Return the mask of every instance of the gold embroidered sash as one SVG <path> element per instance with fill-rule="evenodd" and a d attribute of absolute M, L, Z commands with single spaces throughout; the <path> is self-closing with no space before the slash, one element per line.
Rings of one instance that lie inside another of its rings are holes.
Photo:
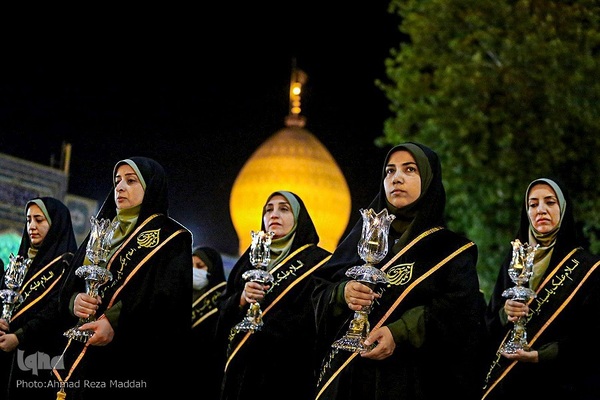
<path fill-rule="evenodd" d="M 463 252 L 475 245 L 473 242 L 468 242 L 438 262 L 432 267 L 423 272 L 422 276 L 414 277 L 411 269 L 410 273 L 405 271 L 396 276 L 391 279 L 403 280 L 403 284 L 407 283 L 411 280 L 413 281 L 399 294 L 373 328 L 373 330 L 381 327 L 401 303 L 412 291 L 417 286 L 450 261 Z M 318 381 L 317 394 L 316 399 L 318 399 L 337 378 L 342 372 L 359 354 L 355 352 L 341 352 L 335 348 L 331 348 L 329 353 L 325 357 Z M 424 238 L 436 232 L 443 231 L 443 227 L 436 227 L 424 232 L 414 239 L 383 266 L 380 270 L 385 271 L 391 268 L 400 256 L 404 255 Z"/>
<path fill-rule="evenodd" d="M 198 326 L 212 315 L 218 312 L 217 304 L 217 300 L 226 288 L 226 281 L 224 281 L 211 288 L 196 299 L 192 305 L 192 329 Z"/>
<path fill-rule="evenodd" d="M 123 243 L 110 259 L 106 268 L 112 271 L 113 278 L 109 285 L 102 286 L 100 292 L 103 298 L 111 296 L 106 309 L 112 307 L 118 300 L 118 296 L 131 280 L 157 252 L 178 235 L 189 231 L 182 229 L 176 230 L 163 240 L 160 236 L 161 230 L 164 225 L 163 221 L 168 218 L 162 214 L 154 214 L 146 219 Z M 57 398 L 65 399 L 66 394 L 64 390 L 66 384 L 83 358 L 90 343 L 86 342 L 76 356 L 66 376 L 63 378 L 57 369 L 53 368 L 53 373 L 60 383 L 61 390 L 57 393 Z M 69 339 L 61 357 L 61 361 L 72 344 L 82 344 L 76 341 Z M 98 319 L 105 318 L 105 314 L 101 314 Z M 131 242 L 135 239 L 135 243 Z"/>
<path fill-rule="evenodd" d="M 43 300 L 59 282 L 64 273 L 67 264 L 63 261 L 64 254 L 57 257 L 43 267 L 26 281 L 21 288 L 20 292 L 23 297 L 23 301 L 15 308 L 14 314 L 11 319 L 12 323 L 20 316 L 36 304 Z"/>
<path fill-rule="evenodd" d="M 274 299 L 269 302 L 265 301 L 265 308 L 263 312 L 263 318 L 280 303 L 283 298 L 296 286 L 307 278 L 317 269 L 329 260 L 331 254 L 320 260 L 312 267 L 308 269 L 305 265 L 306 260 L 303 261 L 302 254 L 305 250 L 314 246 L 314 244 L 306 244 L 287 256 L 276 266 L 270 271 L 274 278 L 273 282 L 265 297 L 269 296 Z M 234 335 L 230 336 L 230 345 L 231 351 L 229 352 L 227 361 L 225 367 L 225 371 L 233 359 L 239 352 L 242 347 L 248 340 L 252 333 L 247 331 L 236 344 Z"/>
<path fill-rule="evenodd" d="M 527 330 L 531 337 L 528 343 L 532 346 L 563 310 L 572 300 L 586 281 L 600 264 L 600 260 L 588 269 L 581 267 L 576 252 L 582 248 L 576 248 L 566 255 L 544 280 L 536 292 L 536 298 L 529 301 L 530 312 L 526 324 Z M 483 388 L 484 392 L 482 399 L 486 398 L 509 373 L 517 365 L 517 361 L 504 358 L 499 350 L 510 335 L 509 331 L 498 348 L 495 358 L 487 374 Z"/>

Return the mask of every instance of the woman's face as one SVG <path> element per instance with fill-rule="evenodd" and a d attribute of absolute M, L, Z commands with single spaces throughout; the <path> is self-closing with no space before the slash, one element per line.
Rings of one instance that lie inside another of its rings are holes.
<path fill-rule="evenodd" d="M 139 205 L 142 203 L 144 196 L 144 189 L 137 175 L 131 166 L 127 164 L 121 164 L 117 170 L 115 178 L 115 202 L 118 209 L 128 209 Z"/>
<path fill-rule="evenodd" d="M 208 267 L 204 261 L 203 262 L 202 258 L 196 255 L 193 255 L 192 257 L 193 263 L 193 267 L 197 269 L 200 269 L 208 271 Z"/>
<path fill-rule="evenodd" d="M 273 240 L 283 237 L 291 231 L 295 223 L 293 211 L 291 206 L 284 196 L 280 195 L 274 195 L 267 203 L 264 208 L 263 219 L 263 223 L 266 230 L 274 232 Z"/>
<path fill-rule="evenodd" d="M 411 153 L 405 150 L 399 150 L 391 154 L 385 169 L 384 187 L 387 199 L 395 208 L 402 208 L 412 203 L 418 199 L 421 194 L 421 179 L 419 170 L 415 160 Z"/>
<path fill-rule="evenodd" d="M 46 236 L 50 228 L 50 225 L 44 214 L 38 205 L 32 203 L 27 210 L 27 230 L 30 241 L 33 247 L 39 247 L 42 243 Z"/>
<path fill-rule="evenodd" d="M 538 183 L 531 188 L 528 197 L 528 214 L 531 225 L 540 233 L 546 233 L 552 231 L 560 221 L 560 206 L 556 194 L 550 185 L 543 183 Z"/>

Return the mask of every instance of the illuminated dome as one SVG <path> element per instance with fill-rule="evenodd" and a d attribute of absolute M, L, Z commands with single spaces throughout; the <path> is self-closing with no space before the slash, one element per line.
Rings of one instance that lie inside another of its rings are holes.
<path fill-rule="evenodd" d="M 233 224 L 239 239 L 239 250 L 240 256 L 251 244 L 251 230 L 260 230 L 261 222 L 262 208 L 269 195 L 275 191 L 284 190 L 293 192 L 302 198 L 313 220 L 320 238 L 320 246 L 330 251 L 335 249 L 348 224 L 351 207 L 350 191 L 342 172 L 333 157 L 321 142 L 310 132 L 304 128 L 304 119 L 298 115 L 290 115 L 286 120 L 286 127 L 277 132 L 269 138 L 255 151 L 242 168 L 234 183 L 230 197 L 230 212 Z"/>

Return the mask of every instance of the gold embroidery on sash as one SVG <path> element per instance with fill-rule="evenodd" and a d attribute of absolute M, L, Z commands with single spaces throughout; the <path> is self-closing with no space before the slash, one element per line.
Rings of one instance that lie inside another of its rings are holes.
<path fill-rule="evenodd" d="M 217 300 L 221 293 L 220 289 L 226 285 L 226 282 L 222 282 L 216 285 L 201 296 L 192 304 L 192 328 L 196 327 L 210 316 L 217 312 Z"/>
<path fill-rule="evenodd" d="M 21 294 L 23 297 L 22 303 L 15 309 L 15 313 L 12 317 L 11 321 L 15 320 L 33 306 L 45 298 L 45 297 L 59 281 L 64 272 L 64 268 L 57 277 L 53 276 L 56 274 L 50 268 L 58 262 L 62 260 L 63 255 L 57 257 L 42 268 L 26 281 L 21 290 Z M 37 295 L 37 297 L 29 303 L 26 302 L 28 298 Z M 38 294 L 40 288 L 44 292 Z"/>
<path fill-rule="evenodd" d="M 155 248 L 143 258 L 129 274 L 124 281 L 120 287 L 116 290 L 111 299 L 107 307 L 107 309 L 111 307 L 114 303 L 116 298 L 126 285 L 145 263 L 154 256 L 154 254 L 158 251 L 171 240 L 179 234 L 187 231 L 185 229 L 181 229 L 174 232 L 173 234 L 163 241 L 160 246 Z"/>
<path fill-rule="evenodd" d="M 139 246 L 145 248 L 153 248 L 159 243 L 160 239 L 160 228 L 158 229 L 149 231 L 145 231 L 139 234 L 136 239 Z"/>
<path fill-rule="evenodd" d="M 410 263 L 399 264 L 391 267 L 387 273 L 388 280 L 388 284 L 396 286 L 402 286 L 406 284 L 411 280 L 413 272 L 414 262 Z"/>

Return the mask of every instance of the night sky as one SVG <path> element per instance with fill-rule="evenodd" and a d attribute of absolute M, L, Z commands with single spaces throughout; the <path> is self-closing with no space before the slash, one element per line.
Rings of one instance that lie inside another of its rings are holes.
<path fill-rule="evenodd" d="M 289 105 L 288 93 L 293 62 L 309 75 L 302 99 L 302 113 L 307 119 L 306 128 L 326 146 L 344 173 L 352 195 L 351 226 L 359 217 L 358 209 L 366 206 L 377 192 L 385 149 L 378 149 L 372 141 L 382 134 L 384 120 L 390 116 L 387 99 L 374 83 L 376 79 L 385 79 L 384 61 L 392 47 L 399 47 L 398 17 L 388 14 L 386 3 L 368 2 L 353 6 L 340 2 L 340 9 L 312 1 L 295 4 L 279 4 L 274 8 L 261 5 L 244 10 L 229 3 L 203 10 L 180 10 L 161 17 L 158 9 L 151 18 L 138 17 L 130 20 L 91 22 L 83 18 L 73 23 L 73 29 L 49 29 L 18 43 L 3 46 L 0 67 L 0 152 L 47 165 L 60 156 L 62 142 L 72 143 L 72 154 L 69 193 L 102 200 L 112 188 L 111 175 L 115 161 L 132 156 L 150 156 L 163 164 L 169 176 L 171 215 L 193 231 L 195 245 L 210 245 L 227 254 L 237 254 L 238 240 L 229 215 L 229 192 L 243 164 L 266 139 L 283 128 Z"/>

